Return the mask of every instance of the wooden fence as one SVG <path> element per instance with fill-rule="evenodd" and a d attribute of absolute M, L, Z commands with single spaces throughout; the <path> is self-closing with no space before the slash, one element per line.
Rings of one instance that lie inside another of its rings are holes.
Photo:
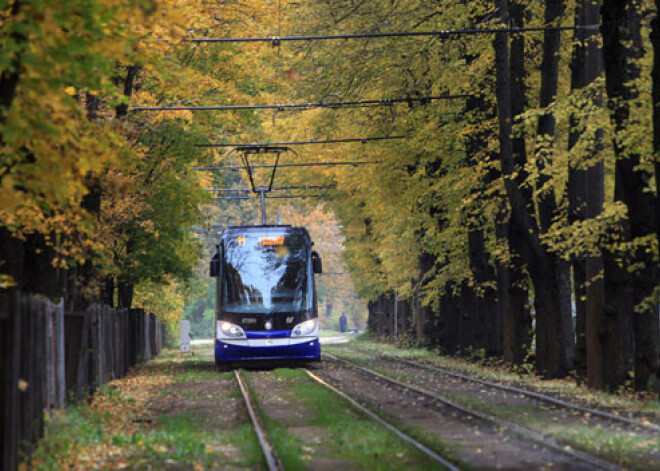
<path fill-rule="evenodd" d="M 10 471 L 17 469 L 18 465 L 31 451 L 43 434 L 46 413 L 85 398 L 99 386 L 113 379 L 125 376 L 130 367 L 141 361 L 146 361 L 159 354 L 164 345 L 165 327 L 154 315 L 139 309 L 115 309 L 105 306 L 95 305 L 82 312 L 65 311 L 62 302 L 55 304 L 40 296 L 18 295 L 10 312 L 0 314 L 0 469 Z"/>

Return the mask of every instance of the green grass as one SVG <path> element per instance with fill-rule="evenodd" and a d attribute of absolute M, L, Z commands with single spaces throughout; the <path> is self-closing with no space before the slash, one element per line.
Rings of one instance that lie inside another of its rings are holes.
<path fill-rule="evenodd" d="M 602 427 L 590 427 L 582 426 L 552 430 L 558 426 L 554 424 L 547 424 L 548 431 L 562 439 L 576 444 L 579 448 L 595 452 L 624 466 L 636 469 L 650 469 L 650 462 L 641 455 L 640 451 L 645 454 L 652 453 L 656 454 L 660 453 L 660 439 L 645 437 L 629 433 L 614 433 L 610 430 Z M 636 450 L 639 454 L 635 454 Z"/>
<path fill-rule="evenodd" d="M 233 373 L 229 372 L 224 372 L 210 371 L 200 370 L 194 369 L 196 370 L 191 370 L 180 373 L 174 376 L 174 378 L 177 382 L 200 381 L 217 381 L 218 379 L 225 380 L 233 380 Z"/>
<path fill-rule="evenodd" d="M 72 406 L 67 409 L 66 413 L 52 420 L 47 427 L 45 439 L 42 440 L 33 455 L 38 464 L 35 468 L 47 470 L 61 468 L 62 460 L 67 457 L 72 450 L 77 447 L 86 447 L 103 439 L 103 435 L 101 426 L 102 418 L 96 414 L 90 414 L 87 406 Z"/>
<path fill-rule="evenodd" d="M 159 416 L 155 430 L 147 432 L 128 435 L 120 435 L 113 437 L 112 443 L 120 447 L 133 467 L 148 466 L 158 469 L 173 461 L 182 464 L 198 463 L 205 467 L 210 467 L 219 460 L 228 465 L 255 467 L 261 463 L 260 450 L 252 432 L 251 426 L 246 422 L 231 431 L 222 434 L 212 433 L 200 427 L 201 420 L 193 414 L 189 413 L 184 413 L 174 416 Z M 229 460 L 222 454 L 215 451 L 217 447 L 231 445 L 237 447 L 247 459 L 243 460 Z"/>

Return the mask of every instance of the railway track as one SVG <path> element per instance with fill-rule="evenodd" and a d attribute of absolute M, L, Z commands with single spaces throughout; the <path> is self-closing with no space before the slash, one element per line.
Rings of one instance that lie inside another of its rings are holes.
<path fill-rule="evenodd" d="M 272 443 L 268 437 L 266 430 L 260 417 L 253 403 L 251 395 L 244 380 L 237 368 L 234 373 L 242 395 L 256 435 L 264 456 L 269 471 L 284 471 L 284 468 L 280 460 Z"/>
<path fill-rule="evenodd" d="M 308 369 L 304 369 L 308 376 L 314 381 L 341 397 L 362 413 L 387 429 L 401 439 L 407 442 L 422 452 L 444 469 L 451 471 L 457 471 L 461 469 L 426 446 L 391 424 L 387 422 L 373 412 L 362 405 L 357 401 L 328 383 Z M 284 467 L 278 457 L 274 446 L 268 437 L 266 430 L 255 406 L 252 397 L 245 381 L 238 370 L 233 370 L 256 434 L 268 467 L 269 471 L 283 471 Z"/>
<path fill-rule="evenodd" d="M 582 406 L 550 396 L 530 390 L 507 385 L 500 384 L 457 372 L 444 368 L 404 359 L 388 356 L 380 356 L 385 360 L 439 373 L 448 377 L 485 386 L 489 388 L 524 396 L 533 399 L 555 406 L 601 418 L 610 421 L 628 425 L 660 433 L 660 426 L 649 422 L 644 422 L 627 417 L 610 413 L 602 410 Z M 359 350 L 362 352 L 367 353 L 365 350 Z"/>
<path fill-rule="evenodd" d="M 328 358 L 335 362 L 395 386 L 404 391 L 413 392 L 417 395 L 421 395 L 452 409 L 465 416 L 488 423 L 495 427 L 509 432 L 546 449 L 566 457 L 571 461 L 577 460 L 583 464 L 585 469 L 620 470 L 619 466 L 592 455 L 572 448 L 515 423 L 480 412 L 458 404 L 434 392 L 424 389 L 412 384 L 402 382 L 367 368 L 329 354 L 324 353 L 324 357 Z"/>
<path fill-rule="evenodd" d="M 458 467 L 401 430 L 383 419 L 375 413 L 361 404 L 355 399 L 346 394 L 306 368 L 305 371 L 314 381 L 332 391 L 351 404 L 355 408 L 393 433 L 403 440 L 409 443 L 425 454 L 434 461 L 450 471 L 461 471 Z"/>

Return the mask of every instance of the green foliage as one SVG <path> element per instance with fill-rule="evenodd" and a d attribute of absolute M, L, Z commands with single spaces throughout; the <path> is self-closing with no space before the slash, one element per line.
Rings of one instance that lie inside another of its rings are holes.
<path fill-rule="evenodd" d="M 0 110 L 0 227 L 17 237 L 40 233 L 57 254 L 52 262 L 63 269 L 91 261 L 99 273 L 84 289 L 92 298 L 109 275 L 127 286 L 154 282 L 166 286 L 173 278 L 184 281 L 191 277 L 200 249 L 190 229 L 202 222 L 202 207 L 210 200 L 203 188 L 219 179 L 189 171 L 192 165 L 209 163 L 215 155 L 196 146 L 222 134 L 255 127 L 258 123 L 255 113 L 242 113 L 221 117 L 216 114 L 167 113 L 147 114 L 126 112 L 126 105 L 203 100 L 234 101 L 249 99 L 263 89 L 263 78 L 249 72 L 255 60 L 234 47 L 200 48 L 179 41 L 191 33 L 190 27 L 198 28 L 197 34 L 205 34 L 220 26 L 245 32 L 260 22 L 266 28 L 270 22 L 269 6 L 260 1 L 248 0 L 241 6 L 222 7 L 190 1 L 159 0 L 145 4 L 97 1 L 81 2 L 28 0 L 0 5 L 0 67 L 5 109 Z M 101 210 L 85 202 L 84 197 L 100 198 Z M 243 6 L 261 14 L 250 18 L 242 13 Z M 2 274 L 2 286 L 12 285 L 11 277 Z"/>
<path fill-rule="evenodd" d="M 269 57 L 281 76 L 278 92 L 293 101 L 309 101 L 337 94 L 343 100 L 466 93 L 482 101 L 482 107 L 471 110 L 463 99 L 350 110 L 316 110 L 264 120 L 264 128 L 278 140 L 314 139 L 401 134 L 408 136 L 406 140 L 315 148 L 314 155 L 304 155 L 303 161 L 362 160 L 381 162 L 376 166 L 302 169 L 290 181 L 332 182 L 338 185 L 326 202 L 343 226 L 345 264 L 354 276 L 361 297 L 371 299 L 397 288 L 402 299 L 419 292 L 427 304 L 434 302 L 444 293 L 468 286 L 479 292 L 493 286 L 478 282 L 469 264 L 468 231 L 483 231 L 491 266 L 511 263 L 512 255 L 505 241 L 495 238 L 496 217 L 508 205 L 497 154 L 499 147 L 496 115 L 494 54 L 491 35 L 475 35 L 441 40 L 431 37 L 384 39 L 342 42 L 320 41 L 309 45 L 285 44 Z M 513 122 L 515 136 L 523 136 L 529 160 L 517 170 L 526 172 L 521 187 L 532 195 L 532 221 L 539 225 L 539 199 L 551 194 L 558 205 L 548 230 L 538 230 L 544 249 L 569 259 L 600 254 L 605 248 L 625 258 L 639 252 L 657 253 L 656 243 L 643 238 L 624 244 L 618 235 L 627 216 L 626 208 L 613 201 L 614 153 L 608 143 L 614 138 L 608 111 L 597 98 L 604 93 L 603 77 L 581 90 L 572 92 L 570 62 L 576 37 L 571 31 L 561 33 L 558 92 L 553 103 L 544 109 L 539 108 L 543 33 L 524 34 L 526 86 L 526 111 Z M 367 29 L 377 31 L 446 30 L 500 25 L 492 14 L 492 1 L 455 2 L 379 1 L 365 3 L 316 1 L 292 5 L 286 10 L 291 31 L 350 33 Z M 572 221 L 568 213 L 567 187 L 569 168 L 585 169 L 604 159 L 606 174 L 606 202 L 603 214 L 583 221 Z M 632 125 L 623 144 L 641 155 L 645 169 L 653 162 L 649 98 L 643 93 L 632 104 Z M 537 2 L 522 2 L 526 12 L 525 26 L 544 25 L 544 4 Z M 536 129 L 540 115 L 551 112 L 556 121 L 556 136 L 536 136 Z M 575 1 L 568 2 L 559 25 L 573 26 Z M 649 46 L 638 62 L 645 72 L 650 71 L 652 51 Z M 649 90 L 650 73 L 645 73 L 636 89 Z M 568 151 L 568 140 L 571 129 L 580 135 L 575 146 Z M 576 129 L 570 121 L 573 115 L 581 117 Z M 430 270 L 421 260 L 433 260 Z M 476 140 L 479 151 L 469 150 Z M 647 1 L 641 8 L 651 11 Z"/>

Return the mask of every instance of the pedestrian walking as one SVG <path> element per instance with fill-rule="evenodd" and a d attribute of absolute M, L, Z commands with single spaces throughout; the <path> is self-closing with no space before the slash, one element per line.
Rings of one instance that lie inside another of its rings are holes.
<path fill-rule="evenodd" d="M 343 333 L 347 332 L 347 318 L 345 314 L 343 312 L 339 318 L 340 330 Z"/>

